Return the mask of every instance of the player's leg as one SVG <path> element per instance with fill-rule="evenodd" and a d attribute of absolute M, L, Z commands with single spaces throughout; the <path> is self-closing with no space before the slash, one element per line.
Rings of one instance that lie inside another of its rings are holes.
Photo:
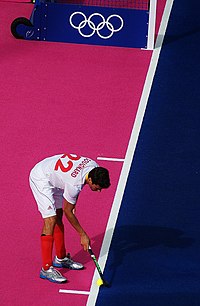
<path fill-rule="evenodd" d="M 50 188 L 49 183 L 43 179 L 39 180 L 37 179 L 33 176 L 31 176 L 30 181 L 30 186 L 31 188 L 37 204 L 38 205 L 38 209 L 42 216 L 43 220 L 43 226 L 41 236 L 41 246 L 42 262 L 42 266 L 44 270 L 48 270 L 52 265 L 52 259 L 53 241 L 54 243 L 53 235 L 54 229 L 56 222 L 56 209 L 55 207 L 52 188 Z M 45 194 L 44 192 L 45 189 Z"/>
<path fill-rule="evenodd" d="M 80 263 L 76 262 L 74 262 L 68 253 L 66 256 L 65 240 L 64 237 L 64 225 L 61 218 L 60 220 L 59 216 L 57 219 L 57 222 L 54 229 L 54 238 L 56 253 L 56 255 L 53 262 L 53 266 L 60 268 L 66 268 L 76 270 L 81 270 L 85 267 Z M 58 215 L 61 216 L 62 214 L 60 210 L 57 210 Z"/>
<path fill-rule="evenodd" d="M 67 279 L 61 275 L 58 271 L 53 268 L 52 258 L 53 242 L 54 242 L 53 235 L 55 225 L 57 220 L 55 204 L 54 205 L 53 191 L 50 185 L 48 187 L 48 183 L 43 180 L 35 179 L 35 176 L 30 176 L 30 186 L 31 188 L 40 212 L 42 216 L 43 220 L 43 226 L 41 238 L 41 242 L 42 264 L 42 268 L 40 272 L 40 277 L 48 280 L 52 282 L 60 283 L 68 281 Z M 45 189 L 45 194 L 44 192 Z"/>
<path fill-rule="evenodd" d="M 54 239 L 53 236 L 54 229 L 56 222 L 56 216 L 50 216 L 52 217 L 47 217 L 43 219 L 43 223 L 44 221 L 41 237 L 41 248 L 42 262 L 42 266 L 44 270 L 47 270 L 53 265 L 52 260 L 52 255 Z"/>
<path fill-rule="evenodd" d="M 53 234 L 55 246 L 56 254 L 57 257 L 61 259 L 65 257 L 66 257 L 65 239 L 64 238 L 64 225 L 62 221 L 63 212 L 62 208 L 58 208 L 60 209 L 56 209 L 57 219 L 56 218 L 56 223 L 54 229 L 54 234 Z"/>
<path fill-rule="evenodd" d="M 62 283 L 67 281 L 67 279 L 59 272 L 53 267 L 52 254 L 54 239 L 53 235 L 55 226 L 56 226 L 57 216 L 53 216 L 44 219 L 44 224 L 42 233 L 41 238 L 42 263 L 43 262 L 42 268 L 40 272 L 40 278 L 49 280 L 49 281 L 57 283 Z"/>
<path fill-rule="evenodd" d="M 57 218 L 56 224 L 54 228 L 54 238 L 56 253 L 56 255 L 54 259 L 53 264 L 55 267 L 63 268 L 67 268 L 76 270 L 80 270 L 84 268 L 84 267 L 81 263 L 75 262 L 71 259 L 70 254 L 66 255 L 65 241 L 64 236 L 64 225 L 62 219 L 63 215 L 63 211 L 62 207 L 63 199 L 61 191 L 57 190 L 54 194 Z"/>

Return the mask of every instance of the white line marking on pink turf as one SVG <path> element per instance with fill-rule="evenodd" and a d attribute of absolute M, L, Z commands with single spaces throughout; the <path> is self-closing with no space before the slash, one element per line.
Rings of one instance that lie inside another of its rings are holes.
<path fill-rule="evenodd" d="M 144 86 L 137 113 L 126 154 L 119 180 L 115 196 L 107 226 L 99 257 L 99 264 L 103 272 L 106 263 L 111 242 L 117 219 L 123 196 L 130 169 L 134 155 L 136 146 L 144 116 L 150 92 L 156 69 L 165 34 L 169 18 L 174 0 L 167 0 L 162 18 L 156 43 L 152 56 L 146 79 Z M 86 306 L 95 306 L 97 297 L 99 291 L 99 287 L 94 283 L 97 278 L 98 274 L 97 269 L 96 269 L 94 274 L 89 296 Z"/>
<path fill-rule="evenodd" d="M 111 161 L 118 162 L 124 162 L 125 159 L 118 158 L 106 157 L 97 157 L 97 160 Z"/>
<path fill-rule="evenodd" d="M 91 294 L 90 293 L 90 291 L 85 291 L 71 290 L 67 290 L 61 289 L 60 288 L 59 293 L 72 294 L 87 295 Z"/>

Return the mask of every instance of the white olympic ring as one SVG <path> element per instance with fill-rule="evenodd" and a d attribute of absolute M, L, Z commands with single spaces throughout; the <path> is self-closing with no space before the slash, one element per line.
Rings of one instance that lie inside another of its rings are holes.
<path fill-rule="evenodd" d="M 95 33 L 96 32 L 99 37 L 103 39 L 109 39 L 114 33 L 119 31 L 123 28 L 124 22 L 121 16 L 114 14 L 111 15 L 105 20 L 104 16 L 98 13 L 94 13 L 90 15 L 88 19 L 87 18 L 85 14 L 81 12 L 76 12 L 72 13 L 69 19 L 70 24 L 73 28 L 77 29 L 80 35 L 86 38 L 93 36 Z M 76 15 L 80 15 L 84 17 L 84 19 L 77 25 L 76 25 L 72 22 L 72 18 Z M 121 24 L 119 28 L 115 29 L 112 23 L 110 22 L 111 18 L 117 18 L 120 20 Z M 104 27 L 106 25 L 108 30 L 111 32 L 109 35 L 105 36 L 103 36 L 100 32 Z M 102 21 L 96 26 L 94 22 L 91 20 L 94 16 L 98 16 L 100 17 Z M 90 34 L 84 34 L 82 31 L 82 30 L 87 24 L 92 31 Z"/>

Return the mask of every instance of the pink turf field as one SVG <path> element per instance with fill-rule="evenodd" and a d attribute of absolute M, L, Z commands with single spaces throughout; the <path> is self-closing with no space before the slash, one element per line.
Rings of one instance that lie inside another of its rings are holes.
<path fill-rule="evenodd" d="M 82 271 L 63 271 L 70 282 L 62 286 L 39 279 L 39 273 L 41 265 L 40 256 L 40 234 L 42 223 L 29 187 L 28 180 L 29 173 L 34 164 L 43 158 L 59 153 L 76 153 L 96 159 L 101 156 L 106 157 L 124 158 L 137 110 L 152 52 L 143 50 L 43 42 L 17 40 L 10 35 L 10 24 L 16 18 L 22 16 L 29 18 L 33 7 L 32 4 L 0 2 L 0 86 L 1 108 L 0 116 L 1 162 L 1 222 L 0 226 L 1 234 L 1 305 L 11 306 L 52 305 L 85 306 L 88 296 L 61 294 L 57 290 L 62 289 L 85 290 L 89 292 L 94 271 L 94 265 L 88 254 L 82 251 L 77 233 L 66 223 L 66 244 L 74 259 L 85 264 L 86 269 Z M 99 254 L 108 218 L 114 197 L 121 169 L 122 162 L 98 162 L 110 170 L 112 187 L 101 193 L 92 193 L 86 187 L 81 194 L 77 206 L 77 214 L 81 223 L 92 239 L 92 244 L 95 254 Z M 159 9 L 159 15 L 161 14 L 164 4 Z"/>

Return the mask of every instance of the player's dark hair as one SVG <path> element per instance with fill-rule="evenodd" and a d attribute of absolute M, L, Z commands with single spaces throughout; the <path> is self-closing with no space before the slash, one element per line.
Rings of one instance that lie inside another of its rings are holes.
<path fill-rule="evenodd" d="M 108 170 L 102 167 L 96 167 L 89 172 L 88 177 L 91 178 L 93 184 L 98 185 L 102 188 L 108 188 L 110 185 L 110 181 L 109 174 Z"/>

